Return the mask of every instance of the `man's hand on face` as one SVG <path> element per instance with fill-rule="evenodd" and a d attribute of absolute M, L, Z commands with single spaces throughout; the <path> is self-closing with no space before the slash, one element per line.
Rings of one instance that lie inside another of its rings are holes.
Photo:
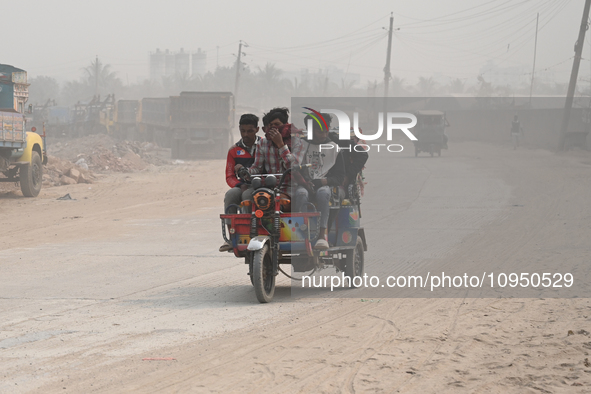
<path fill-rule="evenodd" d="M 268 133 L 269 137 L 274 144 L 280 149 L 284 146 L 283 139 L 280 132 L 275 128 L 271 128 Z"/>

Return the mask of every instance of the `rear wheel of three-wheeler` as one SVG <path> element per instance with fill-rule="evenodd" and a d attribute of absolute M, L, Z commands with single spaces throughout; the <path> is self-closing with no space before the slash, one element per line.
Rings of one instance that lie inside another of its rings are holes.
<path fill-rule="evenodd" d="M 271 255 L 269 251 L 269 246 L 265 245 L 262 249 L 258 250 L 254 253 L 253 262 L 252 276 L 256 297 L 260 303 L 267 303 L 272 301 L 274 295 L 275 285 L 275 276 L 273 273 L 273 265 Z"/>
<path fill-rule="evenodd" d="M 348 254 L 346 259 L 345 274 L 347 277 L 351 278 L 351 283 L 353 283 L 354 277 L 362 277 L 364 273 L 364 248 L 362 238 L 357 236 L 357 240 L 355 248 L 352 253 Z"/>
<path fill-rule="evenodd" d="M 43 170 L 41 157 L 38 152 L 34 151 L 33 150 L 31 158 L 31 163 L 20 167 L 19 171 L 20 185 L 22 193 L 26 197 L 36 197 L 40 192 L 42 185 Z"/>

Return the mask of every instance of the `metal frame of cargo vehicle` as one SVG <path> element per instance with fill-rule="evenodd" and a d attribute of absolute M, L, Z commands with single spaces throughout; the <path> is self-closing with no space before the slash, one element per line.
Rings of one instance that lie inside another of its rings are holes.
<path fill-rule="evenodd" d="M 36 197 L 39 193 L 42 187 L 43 165 L 47 163 L 47 158 L 44 148 L 44 142 L 45 134 L 41 135 L 24 129 L 24 116 L 13 110 L 0 110 L 0 170 L 7 178 L 0 178 L 0 182 L 19 182 L 23 195 L 27 197 Z"/>

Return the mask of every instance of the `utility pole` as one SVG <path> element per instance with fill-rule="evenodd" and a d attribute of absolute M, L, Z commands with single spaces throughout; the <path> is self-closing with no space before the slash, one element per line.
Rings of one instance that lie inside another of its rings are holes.
<path fill-rule="evenodd" d="M 384 68 L 384 97 L 388 97 L 389 93 L 389 81 L 391 78 L 390 68 L 391 54 L 392 37 L 393 29 L 393 13 L 391 13 L 389 28 L 388 35 L 388 42 L 387 55 L 386 64 Z"/>
<path fill-rule="evenodd" d="M 536 57 L 537 47 L 538 27 L 539 17 L 539 13 L 537 13 L 536 24 L 536 33 L 535 38 L 534 53 L 533 64 L 532 77 L 530 87 L 530 94 L 529 103 L 531 109 L 531 104 L 533 88 L 535 71 Z"/>
<path fill-rule="evenodd" d="M 564 113 L 561 130 L 560 141 L 560 149 L 564 149 L 570 114 L 573 102 L 578 74 L 586 30 L 588 29 L 588 21 L 591 4 L 591 0 L 586 0 L 583 12 L 578 39 L 575 45 L 575 53 L 568 90 L 565 105 Z"/>
<path fill-rule="evenodd" d="M 98 55 L 96 56 L 95 65 L 95 96 L 98 96 L 98 88 L 99 68 L 99 64 Z"/>
<path fill-rule="evenodd" d="M 242 46 L 248 47 L 248 45 L 240 40 L 239 44 L 239 48 L 237 56 L 236 65 L 235 87 L 234 90 L 234 99 L 237 104 L 237 99 L 239 86 L 240 74 L 240 69 L 242 65 L 241 61 L 242 51 Z"/>

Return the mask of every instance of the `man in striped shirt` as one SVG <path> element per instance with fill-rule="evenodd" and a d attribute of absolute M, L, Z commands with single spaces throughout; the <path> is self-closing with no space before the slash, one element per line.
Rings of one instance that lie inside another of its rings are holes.
<path fill-rule="evenodd" d="M 288 108 L 274 108 L 267 113 L 263 118 L 263 125 L 266 132 L 266 138 L 262 138 L 255 155 L 254 163 L 248 168 L 248 172 L 252 175 L 263 174 L 281 174 L 293 164 L 297 164 L 295 156 L 291 152 L 289 145 L 291 145 L 291 136 L 289 132 L 291 125 L 288 124 L 289 112 Z M 286 193 L 291 195 L 290 191 L 290 177 L 286 177 L 284 184 L 281 186 L 281 190 Z"/>

